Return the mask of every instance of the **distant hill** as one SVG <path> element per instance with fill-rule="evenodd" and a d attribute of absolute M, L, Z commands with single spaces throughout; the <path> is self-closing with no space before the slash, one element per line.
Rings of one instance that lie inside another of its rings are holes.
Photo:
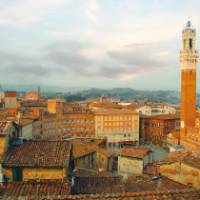
<path fill-rule="evenodd" d="M 89 88 L 73 87 L 61 87 L 41 86 L 42 95 L 49 98 L 53 98 L 57 97 L 60 98 L 64 98 L 69 102 L 78 101 L 82 101 L 88 99 L 95 98 L 99 98 L 103 95 L 108 96 L 106 97 L 113 98 L 123 100 L 142 100 L 148 102 L 161 102 L 166 103 L 179 104 L 180 100 L 180 92 L 171 90 L 159 90 L 155 91 L 145 90 L 137 90 L 129 88 L 121 88 L 105 89 L 93 88 L 87 89 Z M 17 90 L 19 94 L 20 93 L 23 92 L 23 93 L 31 90 L 36 90 L 38 86 L 18 86 L 8 85 L 3 88 L 5 90 Z M 200 94 L 197 94 L 197 104 L 200 105 Z"/>
<path fill-rule="evenodd" d="M 40 86 L 41 91 L 45 93 L 62 93 L 73 92 L 71 93 L 81 91 L 86 89 L 90 89 L 89 88 L 81 87 L 71 87 L 59 86 L 55 86 L 39 85 L 11 85 L 12 84 L 8 85 L 2 85 L 0 84 L 2 87 L 4 91 L 9 90 L 14 90 L 18 92 L 27 92 L 33 90 L 37 90 L 38 88 L 38 86 Z"/>
<path fill-rule="evenodd" d="M 141 100 L 153 102 L 163 102 L 168 103 L 179 104 L 180 92 L 167 90 L 167 91 L 160 90 L 158 91 L 150 91 L 136 90 L 129 88 L 120 88 L 106 89 L 90 88 L 92 89 L 84 90 L 76 93 L 70 94 L 72 93 L 65 94 L 64 97 L 69 101 L 78 101 L 85 100 L 91 98 L 98 98 L 104 95 L 110 98 L 114 98 L 124 100 Z"/>

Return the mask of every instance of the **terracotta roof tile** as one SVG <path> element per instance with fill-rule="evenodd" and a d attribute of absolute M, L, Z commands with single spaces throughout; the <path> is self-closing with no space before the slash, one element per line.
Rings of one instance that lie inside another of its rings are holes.
<path fill-rule="evenodd" d="M 120 156 L 125 156 L 130 157 L 137 158 L 141 159 L 142 158 L 148 153 L 151 151 L 149 148 L 139 147 L 138 148 L 132 147 L 124 147 L 124 149 L 123 147 L 119 153 Z"/>
<path fill-rule="evenodd" d="M 96 152 L 100 154 L 102 154 L 107 157 L 110 157 L 114 154 L 105 149 L 100 147 L 95 147 Z"/>
<path fill-rule="evenodd" d="M 38 101 L 40 97 L 40 95 L 38 91 L 30 91 L 26 93 L 21 97 L 22 101 Z"/>
<path fill-rule="evenodd" d="M 72 139 L 73 149 L 73 155 L 75 159 L 95 152 L 95 149 L 92 144 L 92 147 L 91 145 L 84 142 L 79 139 L 74 139 L 73 141 Z"/>
<path fill-rule="evenodd" d="M 28 195 L 27 198 L 18 198 L 18 200 L 36 200 L 34 199 L 41 200 L 47 200 L 45 199 L 52 200 L 94 200 L 92 199 L 101 200 L 176 200 L 199 200 L 200 198 L 200 190 L 192 189 L 177 189 L 179 190 L 174 189 L 174 190 L 156 192 L 156 191 L 137 192 L 119 193 L 99 194 L 79 195 L 57 195 L 49 196 L 45 198 L 40 197 L 36 198 L 33 196 Z M 13 200 L 13 197 L 8 200 Z"/>
<path fill-rule="evenodd" d="M 188 165 L 193 167 L 200 168 L 200 158 L 195 156 L 188 155 L 185 157 L 184 158 L 182 161 L 184 163 Z"/>
<path fill-rule="evenodd" d="M 170 152 L 166 158 L 165 158 L 164 162 L 169 163 L 171 163 L 181 161 L 186 157 L 190 155 L 191 155 L 191 153 L 186 151 L 173 151 L 175 152 Z"/>
<path fill-rule="evenodd" d="M 101 200 L 143 200 L 187 200 L 199 200 L 200 198 L 200 192 L 199 190 L 189 189 L 185 189 L 181 190 L 175 190 L 160 192 L 151 191 L 147 192 L 140 192 L 120 193 L 116 193 L 97 195 L 84 195 L 68 196 L 67 198 L 63 198 L 63 200 L 65 199 L 69 200 L 76 199 L 74 200 L 81 199 L 85 199 L 90 200 L 94 199 Z"/>
<path fill-rule="evenodd" d="M 75 172 L 74 187 L 72 187 L 72 194 L 99 194 L 103 193 L 124 192 L 124 187 L 122 179 L 122 176 L 112 173 L 105 171 L 101 171 L 87 170 L 79 169 L 79 170 Z"/>
<path fill-rule="evenodd" d="M 17 166 L 36 167 L 61 167 L 66 166 L 66 162 L 69 156 L 70 152 L 70 145 L 68 141 L 27 141 L 20 145 L 12 146 L 8 151 L 5 156 L 5 158 L 3 162 L 5 166 Z"/>
<path fill-rule="evenodd" d="M 95 114 L 98 114 L 96 115 L 101 114 L 99 115 L 104 114 L 110 114 L 108 115 L 117 114 L 137 114 L 135 112 L 127 109 L 107 109 L 101 108 L 96 110 L 95 109 Z"/>
<path fill-rule="evenodd" d="M 66 180 L 37 180 L 39 181 L 33 180 L 29 180 L 31 181 L 19 182 L 14 183 L 12 182 L 8 183 L 4 185 L 4 192 L 3 199 L 20 199 L 24 197 L 31 197 L 31 196 L 35 199 L 42 198 L 46 198 L 50 196 L 67 195 L 70 193 L 70 185 L 68 181 Z"/>
<path fill-rule="evenodd" d="M 16 97 L 16 91 L 5 91 L 4 95 L 6 96 L 4 97 Z"/>
<path fill-rule="evenodd" d="M 147 118 L 161 120 L 165 120 L 178 119 L 176 120 L 180 119 L 180 116 L 176 114 L 160 114 L 162 115 L 148 116 L 143 116 L 143 118 Z"/>
<path fill-rule="evenodd" d="M 113 154 L 105 149 L 100 147 L 99 147 L 97 142 L 90 142 L 88 139 L 88 143 L 86 139 L 84 140 L 80 138 L 76 138 L 71 140 L 73 145 L 73 156 L 76 158 L 81 157 L 88 154 L 98 152 L 96 153 L 102 154 L 107 157 L 111 157 Z"/>
<path fill-rule="evenodd" d="M 173 190 L 174 188 L 179 189 L 188 189 L 188 186 L 182 184 L 172 180 L 164 176 L 158 179 L 154 180 L 152 180 L 152 176 L 146 175 L 142 175 L 138 176 L 129 176 L 127 180 L 125 182 L 125 191 L 128 192 L 133 192 L 152 191 L 164 191 Z"/>

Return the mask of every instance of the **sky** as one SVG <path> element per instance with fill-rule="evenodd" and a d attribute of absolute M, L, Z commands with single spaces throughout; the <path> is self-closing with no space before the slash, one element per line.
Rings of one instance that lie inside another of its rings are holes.
<path fill-rule="evenodd" d="M 8 84 L 25 85 L 37 85 L 73 87 L 95 87 L 102 88 L 125 87 L 146 90 L 180 90 L 180 74 L 179 53 L 181 46 L 181 33 L 187 21 L 191 20 L 193 25 L 197 30 L 197 47 L 200 48 L 200 11 L 200 0 L 88 0 L 0 0 L 0 84 L 4 85 Z M 200 80 L 197 81 L 198 88 L 200 88 Z"/>

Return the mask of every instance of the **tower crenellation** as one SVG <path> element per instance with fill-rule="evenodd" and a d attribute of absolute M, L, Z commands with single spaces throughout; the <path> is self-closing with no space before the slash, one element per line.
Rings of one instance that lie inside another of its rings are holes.
<path fill-rule="evenodd" d="M 183 29 L 182 34 L 182 48 L 180 52 L 180 62 L 183 70 L 191 69 L 196 70 L 196 65 L 198 61 L 198 52 L 196 49 L 196 32 L 195 28 L 193 28 L 190 21 L 189 20 L 185 28 Z"/>

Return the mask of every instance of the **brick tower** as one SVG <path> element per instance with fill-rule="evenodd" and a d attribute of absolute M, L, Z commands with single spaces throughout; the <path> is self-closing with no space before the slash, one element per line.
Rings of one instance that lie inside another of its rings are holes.
<path fill-rule="evenodd" d="M 182 34 L 182 49 L 180 52 L 181 74 L 181 129 L 180 140 L 183 145 L 185 138 L 187 141 L 187 129 L 195 127 L 196 105 L 196 67 L 198 60 L 198 51 L 197 51 L 195 46 L 196 40 L 196 31 L 192 26 L 190 21 L 188 21 L 186 27 L 183 29 Z"/>

